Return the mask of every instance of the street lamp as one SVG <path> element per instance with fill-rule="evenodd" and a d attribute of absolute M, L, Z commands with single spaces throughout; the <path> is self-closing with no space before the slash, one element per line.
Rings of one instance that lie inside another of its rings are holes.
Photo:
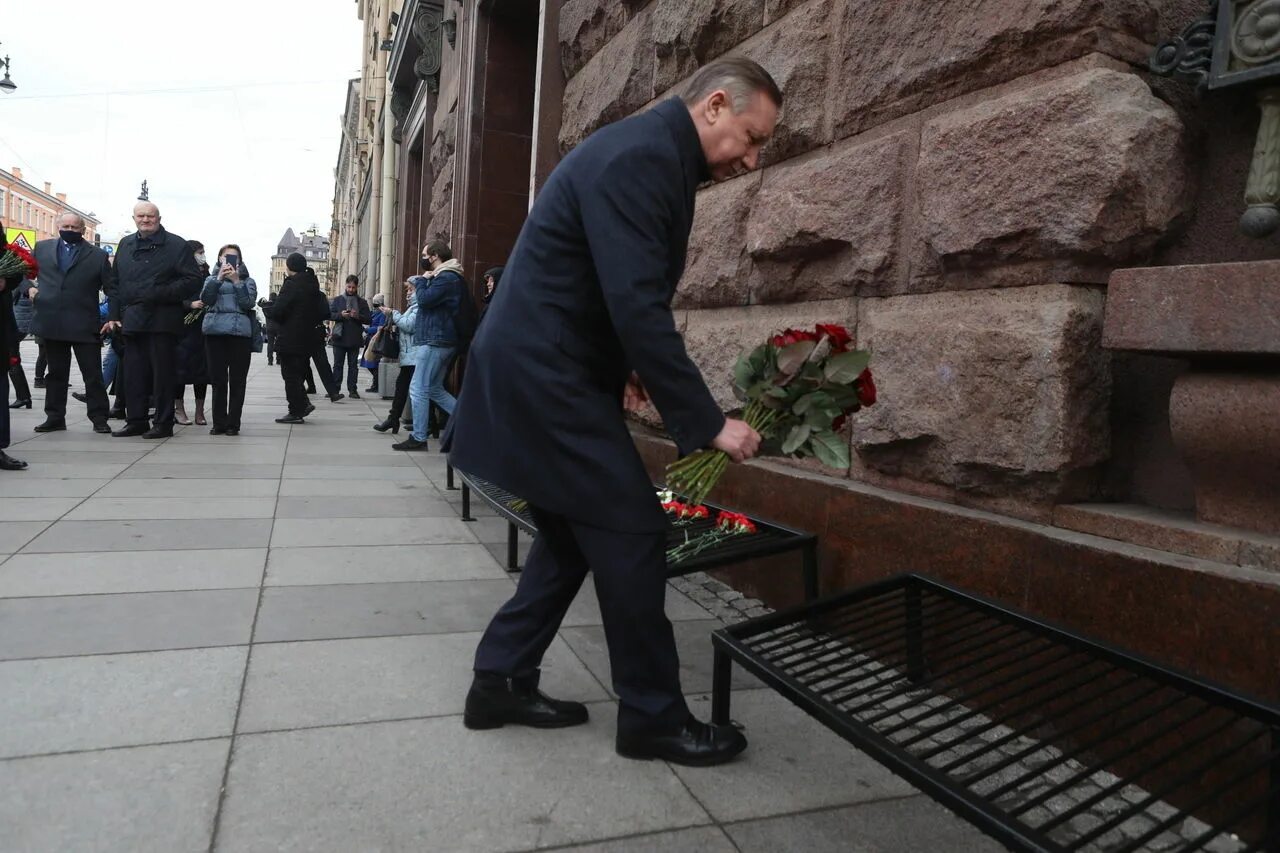
<path fill-rule="evenodd" d="M 11 80 L 9 72 L 10 68 L 10 59 L 7 54 L 0 64 L 0 68 L 4 68 L 4 76 L 0 83 L 0 89 L 6 94 L 12 93 L 17 87 L 15 83 Z"/>

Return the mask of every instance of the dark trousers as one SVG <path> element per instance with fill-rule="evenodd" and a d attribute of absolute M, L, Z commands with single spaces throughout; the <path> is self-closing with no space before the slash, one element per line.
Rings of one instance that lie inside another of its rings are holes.
<path fill-rule="evenodd" d="M 310 353 L 310 364 L 304 364 L 307 388 L 314 393 L 316 386 L 316 378 L 318 377 L 321 385 L 325 388 L 325 393 L 331 396 L 337 394 L 340 386 L 334 379 L 332 368 L 328 360 L 325 344 L 318 341 L 313 347 Z M 314 374 L 312 370 L 312 363 L 314 367 Z"/>
<path fill-rule="evenodd" d="M 73 353 L 85 385 L 89 420 L 94 423 L 106 423 L 108 416 L 109 404 L 101 368 L 101 346 L 95 343 L 76 343 L 46 339 L 47 377 L 45 403 L 44 407 L 47 419 L 56 422 L 65 421 L 71 358 Z"/>
<path fill-rule="evenodd" d="M 23 401 L 31 399 L 31 391 L 26 379 L 24 369 L 20 358 L 17 363 L 8 367 L 8 378 L 15 395 L 15 401 Z M 6 391 L 3 400 L 4 406 L 8 406 L 8 391 Z M 21 334 L 18 339 L 20 344 L 26 337 Z"/>
<path fill-rule="evenodd" d="M 163 333 L 124 334 L 127 421 L 129 425 L 146 425 L 149 405 L 154 392 L 155 413 L 154 426 L 172 429 L 174 421 L 174 406 L 176 383 L 177 336 Z"/>
<path fill-rule="evenodd" d="M 45 380 L 47 365 L 47 360 L 44 340 L 40 338 L 36 339 L 38 351 L 35 367 L 35 378 L 38 380 Z"/>
<path fill-rule="evenodd" d="M 7 371 L 0 371 L 0 399 L 4 404 L 0 406 L 0 451 L 10 446 L 10 412 L 8 406 L 9 384 L 9 375 Z"/>
<path fill-rule="evenodd" d="M 342 387 L 343 373 L 343 364 L 345 360 L 347 367 L 347 389 L 353 393 L 357 392 L 358 376 L 358 359 L 361 349 L 357 347 L 345 347 L 333 346 L 333 384 L 336 389 Z"/>
<path fill-rule="evenodd" d="M 285 386 L 285 391 L 290 414 L 299 416 L 303 416 L 309 404 L 305 387 L 305 377 L 308 366 L 308 354 L 277 353 Z"/>
<path fill-rule="evenodd" d="M 268 360 L 268 365 L 274 365 L 274 355 L 275 335 L 269 334 L 265 334 L 265 341 L 266 353 Z"/>
<path fill-rule="evenodd" d="M 205 343 L 210 381 L 213 391 L 212 422 L 213 428 L 238 430 L 240 426 L 251 354 L 251 338 L 227 335 L 205 336 Z"/>
<path fill-rule="evenodd" d="M 678 656 L 671 624 L 665 615 L 665 535 L 661 533 L 623 533 L 595 528 L 531 507 L 538 529 L 515 595 L 499 611 L 488 627 L 476 652 L 475 671 L 516 678 L 533 678 L 567 611 L 591 569 L 604 622 L 614 689 L 619 697 L 618 731 L 637 732 L 674 727 L 683 723 L 689 714 L 680 686 Z"/>
<path fill-rule="evenodd" d="M 396 385 L 388 419 L 395 422 L 401 418 L 408 399 L 410 386 L 415 369 L 414 365 L 402 365 L 397 374 Z"/>

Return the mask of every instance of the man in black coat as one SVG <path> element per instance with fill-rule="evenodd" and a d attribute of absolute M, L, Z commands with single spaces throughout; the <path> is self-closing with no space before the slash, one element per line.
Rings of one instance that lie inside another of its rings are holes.
<path fill-rule="evenodd" d="M 771 77 L 750 59 L 715 61 L 693 76 L 684 95 L 599 131 L 565 157 L 536 198 L 471 351 L 472 359 L 446 441 L 453 465 L 525 498 L 540 528 L 515 595 L 496 615 L 479 645 L 464 721 L 472 729 L 515 723 L 545 728 L 585 722 L 586 706 L 547 698 L 537 688 L 540 661 L 589 570 L 594 574 L 619 702 L 617 752 L 629 758 L 655 758 L 692 765 L 720 764 L 745 749 L 746 739 L 732 726 L 711 726 L 693 719 L 682 696 L 673 631 L 664 611 L 666 519 L 624 420 L 623 408 L 651 396 L 681 453 L 716 446 L 739 462 L 755 454 L 760 436 L 742 421 L 725 418 L 688 355 L 669 306 L 684 266 L 697 186 L 708 178 L 724 179 L 757 166 L 759 150 L 772 133 L 783 97 Z"/>
<path fill-rule="evenodd" d="M 115 437 L 142 436 L 149 439 L 167 438 L 173 434 L 176 381 L 176 349 L 188 304 L 198 296 L 203 282 L 192 250 L 184 239 L 163 228 L 157 205 L 142 200 L 134 206 L 133 217 L 138 231 L 123 238 L 118 245 L 109 294 L 109 319 L 102 331 L 121 331 L 124 337 L 127 421 L 125 428 L 112 433 Z M 154 392 L 156 407 L 154 423 L 148 430 L 149 399 Z"/>
<path fill-rule="evenodd" d="M 22 336 L 19 334 L 13 311 L 13 293 L 23 280 L 23 275 L 0 278 L 0 470 L 16 471 L 26 469 L 27 463 L 9 456 L 4 450 L 10 446 L 10 417 L 8 403 L 9 367 L 20 363 L 19 344 Z M 4 223 L 0 221 L 0 258 L 7 254 L 8 248 Z"/>
<path fill-rule="evenodd" d="M 364 329 L 372 320 L 371 310 L 367 301 L 358 294 L 359 281 L 356 275 L 348 275 L 345 284 L 345 292 L 332 300 L 330 307 L 330 318 L 334 323 L 330 342 L 333 352 L 333 387 L 335 391 L 341 387 L 344 360 L 347 366 L 347 380 L 348 396 L 358 400 L 358 359 L 364 345 Z"/>
<path fill-rule="evenodd" d="M 300 424 L 315 407 L 308 401 L 304 386 L 308 360 L 314 347 L 316 325 L 328 316 L 328 302 L 320 291 L 318 279 L 302 254 L 294 252 L 286 260 L 286 267 L 290 273 L 283 283 L 278 297 L 263 307 L 267 317 L 278 324 L 276 348 L 284 381 L 289 410 L 286 416 L 276 419 L 277 423 Z"/>
<path fill-rule="evenodd" d="M 30 332 L 44 340 L 48 367 L 45 403 L 46 421 L 35 427 L 35 432 L 49 432 L 67 429 L 65 419 L 70 362 L 73 352 L 85 385 L 88 415 L 96 433 L 111 433 L 108 423 L 109 404 L 102 375 L 99 306 L 99 291 L 111 293 L 111 266 L 107 254 L 84 240 L 85 222 L 77 213 L 65 213 L 58 220 L 59 237 L 37 242 L 34 254 L 40 268 L 38 284 L 30 290 L 34 311 Z"/>

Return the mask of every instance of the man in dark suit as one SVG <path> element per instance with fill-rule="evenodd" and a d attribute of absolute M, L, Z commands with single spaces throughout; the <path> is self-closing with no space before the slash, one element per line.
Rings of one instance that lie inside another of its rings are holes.
<path fill-rule="evenodd" d="M 109 404 L 102 375 L 99 309 L 99 292 L 110 292 L 111 268 L 107 254 L 84 240 L 85 222 L 78 214 L 65 213 L 58 220 L 59 237 L 38 242 L 35 248 L 35 257 L 40 267 L 39 285 L 30 289 L 34 311 L 30 331 L 44 340 L 48 366 L 45 405 L 46 420 L 35 428 L 36 433 L 65 430 L 67 391 L 71 357 L 73 352 L 85 384 L 89 419 L 97 433 L 111 433 L 108 423 Z"/>
<path fill-rule="evenodd" d="M 456 468 L 487 479 L 526 499 L 540 528 L 515 595 L 496 615 L 479 645 L 464 721 L 469 728 L 491 728 L 510 723 L 552 728 L 586 722 L 586 706 L 548 698 L 537 689 L 540 661 L 589 570 L 593 571 L 619 704 L 616 750 L 626 756 L 708 766 L 729 760 L 747 745 L 735 727 L 706 725 L 692 717 L 681 692 L 675 641 L 664 611 L 666 519 L 624 420 L 623 408 L 651 396 L 681 453 L 714 446 L 740 462 L 756 453 L 760 437 L 744 422 L 724 417 L 687 353 L 669 305 L 684 267 L 697 185 L 710 178 L 722 180 L 757 166 L 759 151 L 773 131 L 783 96 L 768 73 L 750 60 L 734 57 L 709 64 L 693 76 L 683 96 L 600 130 L 565 157 L 536 198 L 471 351 L 472 358 L 445 445 Z"/>
<path fill-rule="evenodd" d="M 139 201 L 134 208 L 133 217 L 138 230 L 120 241 L 112 270 L 109 319 L 102 331 L 119 331 L 123 333 L 127 426 L 111 434 L 117 437 L 142 436 L 151 440 L 173 436 L 177 339 L 183 331 L 187 305 L 198 297 L 203 282 L 192 250 L 184 239 L 162 228 L 159 208 L 149 201 Z M 156 407 L 154 424 L 148 429 L 149 402 L 153 393 Z"/>
<path fill-rule="evenodd" d="M 333 394 L 341 388 L 344 360 L 347 366 L 347 381 L 348 395 L 353 399 L 360 399 L 357 389 L 358 377 L 358 358 L 364 344 L 364 329 L 372 320 L 371 310 L 367 301 L 358 294 L 359 282 L 355 275 L 348 275 L 345 284 L 345 292 L 332 300 L 330 307 L 330 319 L 334 322 L 330 342 L 333 352 Z"/>

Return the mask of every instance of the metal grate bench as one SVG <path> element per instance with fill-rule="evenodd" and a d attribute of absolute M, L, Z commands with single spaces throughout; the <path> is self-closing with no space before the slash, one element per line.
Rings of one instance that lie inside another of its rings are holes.
<path fill-rule="evenodd" d="M 735 661 L 842 737 L 1012 849 L 1032 851 L 1135 851 L 1139 850 L 1280 851 L 1280 711 L 926 578 L 908 574 L 715 631 L 713 720 L 729 722 L 731 666 Z"/>
<path fill-rule="evenodd" d="M 806 600 L 816 598 L 818 593 L 816 539 L 815 535 L 752 517 L 758 529 L 754 534 L 734 537 L 692 556 L 667 565 L 667 578 L 718 568 L 757 558 L 799 551 Z M 462 521 L 471 521 L 471 495 L 477 495 L 508 523 L 507 554 L 507 571 L 518 571 L 517 531 L 532 535 L 536 533 L 536 523 L 528 510 L 518 511 L 512 507 L 519 499 L 506 490 L 457 469 L 453 471 L 462 483 Z M 715 517 L 696 521 L 681 527 L 672 527 L 668 535 L 668 547 L 680 544 L 686 535 L 694 536 L 713 527 Z M 708 508 L 717 511 L 724 508 L 707 503 Z"/>

